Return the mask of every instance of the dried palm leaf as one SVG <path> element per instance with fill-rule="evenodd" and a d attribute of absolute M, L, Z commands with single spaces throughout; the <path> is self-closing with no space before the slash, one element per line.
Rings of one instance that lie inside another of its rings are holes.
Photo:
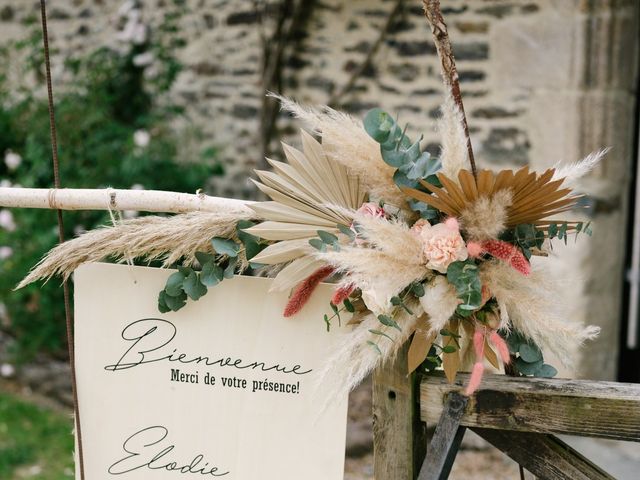
<path fill-rule="evenodd" d="M 550 169 L 541 174 L 530 172 L 528 167 L 524 167 L 516 172 L 505 170 L 495 174 L 488 170 L 480 171 L 476 182 L 469 170 L 460 170 L 457 181 L 441 173 L 437 175 L 442 185 L 442 189 L 423 181 L 420 183 L 432 194 L 409 188 L 401 189 L 409 196 L 435 208 L 450 216 L 459 217 L 466 211 L 473 208 L 474 204 L 481 200 L 492 199 L 501 192 L 507 191 L 511 193 L 510 204 L 506 210 L 505 227 L 514 227 L 519 224 L 532 223 L 545 231 L 551 222 L 545 219 L 553 215 L 573 209 L 580 195 L 572 195 L 571 188 L 561 188 L 564 179 L 554 179 L 555 169 Z M 569 223 L 569 229 L 575 228 L 576 223 Z"/>
<path fill-rule="evenodd" d="M 252 204 L 251 208 L 265 221 L 246 230 L 250 233 L 265 239 L 278 242 L 268 247 L 251 260 L 257 263 L 272 265 L 288 261 L 295 261 L 279 273 L 273 288 L 279 290 L 287 290 L 304 278 L 302 274 L 311 270 L 311 263 L 316 269 L 321 263 L 307 256 L 313 252 L 307 240 L 317 235 L 317 230 L 338 233 L 338 225 L 349 226 L 353 220 L 351 213 L 358 209 L 366 199 L 366 193 L 360 184 L 359 178 L 349 173 L 346 167 L 326 155 L 321 144 L 306 132 L 302 131 L 303 152 L 283 143 L 283 147 L 288 163 L 268 160 L 274 171 L 256 171 L 261 182 L 255 182 L 259 189 L 274 200 Z"/>

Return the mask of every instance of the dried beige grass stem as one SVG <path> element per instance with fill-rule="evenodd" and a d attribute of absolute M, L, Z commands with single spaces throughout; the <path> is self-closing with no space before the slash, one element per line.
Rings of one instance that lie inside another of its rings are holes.
<path fill-rule="evenodd" d="M 212 252 L 211 238 L 216 237 L 234 238 L 236 234 L 236 225 L 239 220 L 255 218 L 255 213 L 251 211 L 244 213 L 222 214 L 195 212 L 168 217 L 150 216 L 129 220 L 112 227 L 104 227 L 90 231 L 74 239 L 59 245 L 50 251 L 18 286 L 20 288 L 38 280 L 46 280 L 58 275 L 66 278 L 82 263 L 95 262 L 108 258 L 121 262 L 129 258 L 137 258 L 147 260 L 163 260 L 165 266 L 170 265 L 185 257 L 188 265 L 195 261 L 194 255 L 196 251 Z"/>

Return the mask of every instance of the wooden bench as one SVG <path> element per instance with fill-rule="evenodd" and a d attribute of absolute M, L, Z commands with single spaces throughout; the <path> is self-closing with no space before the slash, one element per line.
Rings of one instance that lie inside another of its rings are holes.
<path fill-rule="evenodd" d="M 538 477 L 545 479 L 609 479 L 613 478 L 554 435 L 563 434 L 640 442 L 640 385 L 597 381 L 506 377 L 502 375 L 486 375 L 478 392 L 469 399 L 459 394 L 469 375 L 460 373 L 453 385 L 438 373 L 421 378 L 407 375 L 406 348 L 392 361 L 379 368 L 374 375 L 373 409 L 374 421 L 374 470 L 376 480 L 426 480 L 447 478 L 466 428 L 469 428 Z M 427 427 L 438 424 L 427 449 Z"/>

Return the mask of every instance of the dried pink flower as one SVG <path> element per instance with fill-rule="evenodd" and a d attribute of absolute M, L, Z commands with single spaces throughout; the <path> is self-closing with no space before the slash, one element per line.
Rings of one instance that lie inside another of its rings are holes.
<path fill-rule="evenodd" d="M 357 211 L 357 212 L 367 216 L 370 216 L 376 218 L 385 218 L 386 214 L 383 208 L 379 204 L 372 202 L 365 202 Z"/>
<path fill-rule="evenodd" d="M 441 273 L 446 273 L 448 267 L 452 262 L 466 260 L 468 257 L 468 252 L 464 241 L 459 231 L 457 220 L 453 219 L 449 219 L 443 223 L 437 224 L 432 226 L 428 223 L 422 224 L 417 233 L 422 241 L 423 245 L 423 253 L 425 260 L 426 266 Z"/>
<path fill-rule="evenodd" d="M 515 245 L 499 240 L 488 240 L 482 243 L 483 250 L 494 257 L 509 263 L 514 269 L 526 276 L 530 274 L 531 270 L 531 266 L 529 262 L 520 250 Z"/>
<path fill-rule="evenodd" d="M 320 283 L 334 272 L 334 268 L 330 266 L 325 266 L 317 270 L 298 285 L 291 296 L 287 304 L 283 313 L 284 317 L 291 317 L 300 311 L 309 299 L 313 292 Z"/>
<path fill-rule="evenodd" d="M 349 283 L 341 286 L 336 289 L 332 297 L 331 302 L 333 305 L 337 306 L 341 304 L 349 297 L 356 287 L 354 283 Z"/>

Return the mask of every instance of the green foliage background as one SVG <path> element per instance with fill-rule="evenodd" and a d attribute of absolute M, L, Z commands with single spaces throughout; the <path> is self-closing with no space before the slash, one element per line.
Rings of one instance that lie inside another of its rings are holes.
<path fill-rule="evenodd" d="M 167 35 L 175 18 L 168 17 L 146 44 L 132 46 L 126 54 L 107 48 L 101 48 L 84 56 L 67 61 L 65 67 L 69 81 L 55 92 L 61 179 L 64 187 L 99 188 L 103 187 L 128 188 L 139 183 L 146 188 L 193 192 L 205 185 L 210 176 L 223 174 L 223 168 L 215 161 L 215 152 L 208 148 L 189 162 L 180 161 L 182 136 L 170 124 L 183 111 L 167 101 L 167 94 L 180 70 Z M 6 310 L 1 326 L 17 338 L 16 360 L 24 360 L 38 351 L 62 352 L 64 344 L 64 317 L 60 281 L 55 279 L 44 285 L 33 285 L 18 291 L 11 291 L 33 265 L 58 241 L 55 213 L 49 210 L 15 210 L 13 214 L 16 226 L 14 231 L 0 230 L 0 245 L 13 248 L 13 256 L 0 261 L 0 299 Z M 41 80 L 41 37 L 37 28 L 27 40 L 4 48 L 0 61 L 0 160 L 8 149 L 19 154 L 23 160 L 17 169 L 11 170 L 0 161 L 0 176 L 3 180 L 26 187 L 50 188 L 53 183 L 48 111 L 45 99 L 26 86 L 10 92 L 7 79 L 8 56 L 18 51 L 27 58 L 24 76 L 33 75 Z M 109 222 L 108 214 L 101 212 L 65 212 L 66 238 L 73 238 L 79 229 L 90 229 Z M 145 51 L 153 55 L 156 73 L 152 78 L 145 74 L 145 66 L 136 66 L 134 58 Z M 134 145 L 134 133 L 139 130 L 149 132 L 151 139 L 147 147 Z"/>

